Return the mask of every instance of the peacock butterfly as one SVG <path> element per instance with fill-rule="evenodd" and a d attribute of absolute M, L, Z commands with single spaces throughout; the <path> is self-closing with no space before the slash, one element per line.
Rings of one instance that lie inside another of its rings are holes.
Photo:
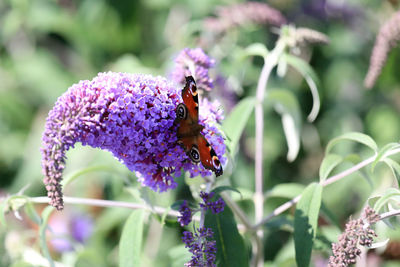
<path fill-rule="evenodd" d="M 179 123 L 177 132 L 178 142 L 183 148 L 191 160 L 195 163 L 201 162 L 204 167 L 215 172 L 216 176 L 219 176 L 223 174 L 223 170 L 220 161 L 214 150 L 201 132 L 204 128 L 204 126 L 198 123 L 199 118 L 198 114 L 199 110 L 198 95 L 196 84 L 194 79 L 191 75 L 186 78 L 186 84 L 182 91 L 183 102 L 178 105 L 176 109 L 176 123 Z"/>

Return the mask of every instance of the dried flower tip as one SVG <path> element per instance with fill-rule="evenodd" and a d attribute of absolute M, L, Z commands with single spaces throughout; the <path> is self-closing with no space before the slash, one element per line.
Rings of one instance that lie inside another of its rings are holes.
<path fill-rule="evenodd" d="M 373 87 L 383 68 L 386 62 L 388 55 L 390 51 L 397 43 L 400 39 L 400 11 L 398 11 L 381 27 L 377 36 L 370 59 L 369 69 L 364 81 L 364 86 L 369 89 Z"/>
<path fill-rule="evenodd" d="M 346 225 L 345 231 L 340 235 L 338 239 L 338 243 L 333 243 L 332 246 L 333 256 L 330 257 L 328 266 L 334 267 L 339 266 L 347 266 L 356 263 L 356 258 L 361 254 L 361 250 L 358 247 L 358 245 L 369 247 L 372 245 L 373 238 L 377 236 L 375 232 L 371 227 L 371 222 L 377 222 L 379 215 L 376 214 L 374 210 L 367 206 L 364 210 L 360 219 L 354 220 L 350 220 Z"/>
<path fill-rule="evenodd" d="M 329 41 L 330 43 L 329 37 L 322 33 L 308 28 L 297 28 L 295 31 L 295 36 L 296 44 L 301 46 L 309 44 L 329 44 Z"/>
<path fill-rule="evenodd" d="M 212 17 L 208 18 L 204 21 L 206 29 L 218 33 L 224 32 L 232 28 L 245 25 L 250 23 L 261 25 L 267 24 L 275 26 L 280 26 L 286 23 L 285 17 L 277 10 L 264 3 L 256 2 L 248 2 L 244 3 L 236 4 L 228 6 L 219 7 L 216 12 L 217 17 Z"/>

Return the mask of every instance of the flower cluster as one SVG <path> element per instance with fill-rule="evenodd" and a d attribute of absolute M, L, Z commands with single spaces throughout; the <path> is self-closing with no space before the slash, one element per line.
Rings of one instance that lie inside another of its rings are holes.
<path fill-rule="evenodd" d="M 188 203 L 185 199 L 179 209 L 180 216 L 178 216 L 178 221 L 182 227 L 188 225 L 192 220 L 192 211 L 188 205 Z"/>
<path fill-rule="evenodd" d="M 219 33 L 219 32 L 223 32 L 235 27 L 240 26 L 251 23 L 258 24 L 269 24 L 275 26 L 280 26 L 286 23 L 285 17 L 277 10 L 264 3 L 258 2 L 249 2 L 237 4 L 229 6 L 220 7 L 217 11 L 216 17 L 211 17 L 205 20 L 205 26 L 208 30 Z"/>
<path fill-rule="evenodd" d="M 216 201 L 214 202 L 211 201 L 214 195 L 214 192 L 208 193 L 204 192 L 200 192 L 200 197 L 203 199 L 204 203 L 201 203 L 199 204 L 202 209 L 206 210 L 210 210 L 215 214 L 219 213 L 223 211 L 225 206 L 225 203 L 221 197 Z"/>
<path fill-rule="evenodd" d="M 93 220 L 88 215 L 80 214 L 71 214 L 67 212 L 65 213 L 53 213 L 49 220 L 49 226 L 51 230 L 52 236 L 50 243 L 54 250 L 61 253 L 66 251 L 70 251 L 74 249 L 74 242 L 77 242 L 83 244 L 89 239 L 92 234 L 93 230 Z M 71 236 L 72 240 L 69 238 Z"/>
<path fill-rule="evenodd" d="M 184 231 L 182 239 L 186 248 L 189 248 L 189 251 L 193 254 L 191 260 L 184 266 L 215 266 L 214 262 L 216 252 L 215 241 L 208 240 L 207 238 L 212 239 L 213 233 L 211 229 L 206 228 L 202 225 L 200 225 L 200 228 L 196 230 L 194 234 L 188 231 Z M 221 197 L 217 201 L 213 202 L 210 200 L 214 197 L 214 192 L 208 193 L 204 192 L 200 192 L 200 196 L 204 202 L 199 204 L 201 211 L 203 215 L 207 210 L 211 210 L 215 214 L 219 213 L 223 211 L 225 206 L 225 203 Z M 183 226 L 187 225 L 191 222 L 192 218 L 193 211 L 189 207 L 187 201 L 184 201 L 181 206 L 179 211 L 180 215 L 178 218 L 178 222 Z"/>
<path fill-rule="evenodd" d="M 199 175 L 205 176 L 211 175 L 211 171 L 204 169 L 202 165 L 193 164 L 181 147 L 177 144 L 176 127 L 174 123 L 176 106 L 182 101 L 181 94 L 182 88 L 178 88 L 164 78 L 147 75 L 108 72 L 100 74 L 91 81 L 82 81 L 72 86 L 57 101 L 55 105 L 48 115 L 42 139 L 42 168 L 44 176 L 44 181 L 52 205 L 59 209 L 63 209 L 63 203 L 61 187 L 62 172 L 65 167 L 65 154 L 68 149 L 73 148 L 75 143 L 80 142 L 85 145 L 109 151 L 132 171 L 135 171 L 140 182 L 156 191 L 164 191 L 177 186 L 173 176 L 179 175 L 182 168 L 190 173 L 192 177 Z M 212 124 L 223 117 L 208 101 L 202 100 L 199 114 L 199 123 L 205 126 L 203 133 L 218 155 L 223 165 L 226 160 L 223 137 L 219 135 L 219 130 Z"/>
<path fill-rule="evenodd" d="M 207 56 L 201 48 L 196 48 L 194 49 L 184 48 L 178 55 L 175 59 L 175 66 L 171 76 L 174 81 L 179 84 L 185 84 L 185 76 L 193 76 L 196 81 L 197 87 L 204 90 L 209 91 L 213 88 L 213 80 L 209 76 L 209 69 L 215 65 L 215 60 Z"/>
<path fill-rule="evenodd" d="M 199 267 L 211 267 L 215 266 L 216 252 L 216 241 L 210 240 L 213 236 L 212 229 L 203 227 L 196 230 L 194 234 L 192 232 L 184 231 L 182 239 L 185 244 L 185 247 L 190 249 L 188 250 L 192 253 L 192 257 L 189 262 L 185 264 L 185 266 L 194 267 L 194 266 Z"/>
<path fill-rule="evenodd" d="M 200 196 L 204 202 L 199 204 L 199 205 L 203 212 L 210 210 L 215 214 L 219 213 L 223 211 L 225 206 L 225 203 L 221 197 L 216 201 L 214 202 L 211 201 L 214 195 L 214 192 L 208 193 L 202 191 L 201 193 L 200 191 Z M 182 225 L 180 226 L 185 226 L 189 224 L 192 220 L 192 216 L 194 212 L 189 206 L 187 201 L 185 200 L 184 200 L 180 207 L 179 212 L 180 212 L 180 216 L 178 216 L 178 222 Z"/>
<path fill-rule="evenodd" d="M 400 10 L 386 22 L 381 28 L 378 35 L 377 35 L 373 50 L 371 55 L 369 69 L 364 81 L 365 88 L 372 88 L 380 74 L 384 65 L 385 65 L 388 55 L 390 51 L 400 40 Z"/>
<path fill-rule="evenodd" d="M 356 263 L 356 257 L 360 255 L 361 251 L 358 246 L 359 245 L 370 247 L 372 244 L 373 238 L 377 236 L 375 232 L 370 226 L 378 221 L 379 221 L 380 217 L 373 209 L 367 206 L 364 211 L 360 219 L 354 220 L 350 220 L 346 225 L 345 232 L 339 236 L 339 242 L 332 245 L 333 256 L 330 257 L 329 262 L 329 267 L 341 267 L 348 266 Z"/>

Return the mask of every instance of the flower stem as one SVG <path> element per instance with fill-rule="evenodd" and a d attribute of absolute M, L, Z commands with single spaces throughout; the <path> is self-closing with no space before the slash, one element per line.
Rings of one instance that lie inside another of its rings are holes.
<path fill-rule="evenodd" d="M 263 190 L 263 150 L 264 128 L 264 122 L 263 105 L 265 92 L 271 71 L 278 63 L 280 57 L 284 50 L 286 45 L 283 39 L 279 39 L 276 46 L 264 59 L 264 64 L 258 81 L 256 97 L 257 99 L 255 107 L 255 184 L 255 192 L 254 196 L 255 214 L 255 221 L 259 221 L 262 220 L 264 207 Z M 263 266 L 264 262 L 262 241 L 260 242 L 256 242 L 258 248 L 253 251 L 253 261 L 255 266 Z M 263 240 L 263 233 L 262 229 L 257 229 L 256 235 L 259 240 Z"/>
<path fill-rule="evenodd" d="M 332 176 L 326 179 L 322 184 L 323 188 L 324 187 L 340 180 L 355 172 L 368 165 L 375 161 L 377 155 L 375 155 L 363 161 L 344 171 L 338 174 Z M 299 195 L 284 204 L 283 204 L 277 208 L 271 213 L 260 221 L 254 225 L 254 229 L 257 229 L 274 217 L 282 213 L 297 203 L 300 199 L 301 195 Z M 385 156 L 387 157 L 395 154 L 400 153 L 400 149 L 394 149 L 386 154 Z"/>
<path fill-rule="evenodd" d="M 64 196 L 64 203 L 69 204 L 88 205 L 92 206 L 105 207 L 116 207 L 132 209 L 142 209 L 151 211 L 160 214 L 165 214 L 167 211 L 167 215 L 176 217 L 181 214 L 177 211 L 169 210 L 169 212 L 166 208 L 155 206 L 151 207 L 147 205 L 138 203 L 125 202 L 119 201 L 114 201 L 97 199 L 87 198 L 82 198 L 70 197 Z M 49 197 L 32 197 L 28 199 L 33 203 L 42 203 L 49 204 Z"/>

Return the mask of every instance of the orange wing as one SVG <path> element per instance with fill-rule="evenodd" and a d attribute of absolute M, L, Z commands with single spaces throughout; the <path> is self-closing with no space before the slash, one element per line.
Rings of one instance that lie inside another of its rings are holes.
<path fill-rule="evenodd" d="M 178 104 L 176 111 L 177 116 L 176 121 L 179 125 L 177 130 L 178 142 L 184 149 L 186 153 L 195 164 L 201 162 L 204 167 L 215 172 L 216 176 L 222 175 L 223 170 L 217 155 L 214 150 L 203 135 L 201 133 L 204 127 L 198 123 L 198 114 L 199 108 L 197 90 L 196 84 L 192 76 L 188 76 L 186 79 L 186 84 L 182 92 L 182 96 L 184 103 Z"/>
<path fill-rule="evenodd" d="M 188 119 L 192 122 L 196 124 L 198 123 L 198 117 L 199 109 L 198 98 L 197 87 L 195 82 L 192 76 L 188 76 L 187 78 L 186 76 L 186 84 L 183 90 L 182 91 L 182 99 L 188 110 Z"/>
<path fill-rule="evenodd" d="M 207 169 L 209 169 L 215 172 L 216 176 L 219 176 L 223 174 L 223 170 L 218 157 L 213 149 L 205 137 L 201 134 L 197 137 L 197 143 L 198 149 L 200 153 L 200 159 L 203 166 Z"/>

